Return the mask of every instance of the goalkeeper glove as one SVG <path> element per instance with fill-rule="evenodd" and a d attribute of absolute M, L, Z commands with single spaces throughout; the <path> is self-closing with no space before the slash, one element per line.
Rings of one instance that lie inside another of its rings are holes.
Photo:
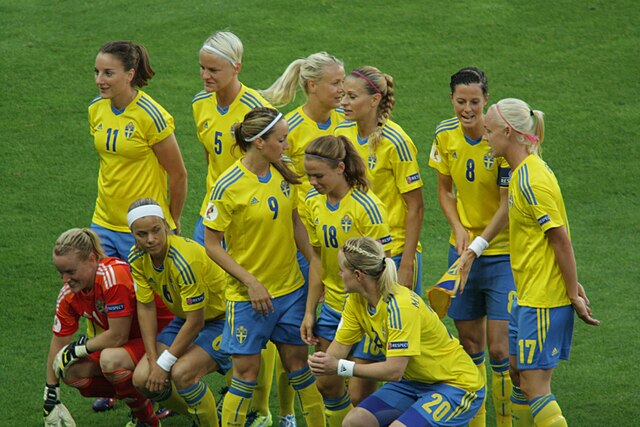
<path fill-rule="evenodd" d="M 47 427 L 75 427 L 76 425 L 74 420 L 67 408 L 59 401 L 59 386 L 56 384 L 46 384 L 44 391 L 44 404 L 43 408 L 44 426 Z"/>
<path fill-rule="evenodd" d="M 78 359 L 86 356 L 90 353 L 86 347 L 87 338 L 85 335 L 81 335 L 77 341 L 71 343 L 57 353 L 52 366 L 54 372 L 57 378 L 64 377 L 66 370 L 71 364 L 75 363 Z"/>

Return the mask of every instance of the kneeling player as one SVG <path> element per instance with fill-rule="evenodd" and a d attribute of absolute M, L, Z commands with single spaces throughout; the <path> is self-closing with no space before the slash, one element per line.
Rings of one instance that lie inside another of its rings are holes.
<path fill-rule="evenodd" d="M 58 426 L 61 422 L 67 425 L 75 425 L 71 416 L 59 399 L 59 380 L 62 376 L 65 383 L 78 389 L 84 397 L 119 397 L 131 408 L 134 417 L 143 425 L 158 426 L 158 420 L 153 410 L 151 402 L 134 388 L 131 379 L 136 364 L 145 353 L 136 317 L 134 286 L 127 263 L 116 258 L 106 257 L 96 234 L 89 229 L 74 228 L 65 232 L 57 239 L 53 252 L 53 261 L 64 283 L 58 298 L 49 353 L 44 409 L 45 425 Z M 81 316 L 87 317 L 96 330 L 95 336 L 88 340 L 83 335 L 76 342 L 71 342 Z M 164 326 L 171 320 L 170 314 L 162 313 L 157 322 Z"/>
<path fill-rule="evenodd" d="M 131 205 L 128 215 L 128 222 L 136 241 L 136 246 L 128 256 L 136 286 L 140 324 L 147 355 L 136 368 L 133 382 L 141 392 L 168 407 L 190 417 L 196 426 L 219 426 L 214 396 L 201 378 L 209 372 L 218 371 L 223 374 L 230 368 L 231 360 L 226 354 L 220 351 L 221 336 L 224 326 L 225 303 L 223 297 L 224 271 L 208 257 L 203 247 L 196 242 L 170 233 L 161 208 L 153 199 L 139 199 Z M 176 317 L 156 338 L 154 292 L 160 296 Z"/>
<path fill-rule="evenodd" d="M 382 387 L 362 402 L 345 417 L 343 425 L 348 426 L 395 426 L 453 426 L 466 425 L 478 411 L 484 398 L 485 390 L 482 379 L 470 357 L 465 353 L 458 340 L 450 335 L 438 317 L 417 294 L 398 284 L 395 264 L 391 258 L 386 257 L 382 245 L 371 238 L 348 239 L 338 254 L 340 271 L 348 297 L 335 338 L 326 353 L 317 352 L 309 357 L 309 365 L 315 375 L 339 375 L 388 381 Z M 369 364 L 360 364 L 345 360 L 354 344 L 358 344 L 365 332 L 386 355 L 386 361 Z"/>

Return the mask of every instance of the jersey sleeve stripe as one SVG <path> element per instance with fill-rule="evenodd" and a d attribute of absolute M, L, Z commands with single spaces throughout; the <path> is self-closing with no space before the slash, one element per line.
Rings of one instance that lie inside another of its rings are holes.
<path fill-rule="evenodd" d="M 523 167 L 519 174 L 518 178 L 518 182 L 520 190 L 523 195 L 527 201 L 531 205 L 537 205 L 537 201 L 530 185 L 528 176 L 529 174 L 527 165 L 523 165 Z"/>
<path fill-rule="evenodd" d="M 396 329 L 402 329 L 402 325 L 400 312 L 396 298 L 392 295 L 390 295 L 389 299 L 388 310 L 389 308 L 389 313 L 390 327 Z"/>
<path fill-rule="evenodd" d="M 142 108 L 153 120 L 155 125 L 158 132 L 160 132 L 166 128 L 166 123 L 164 119 L 160 113 L 155 106 L 154 106 L 147 100 L 142 96 L 139 101 L 135 104 Z"/>
<path fill-rule="evenodd" d="M 381 214 L 377 206 L 371 197 L 357 190 L 352 192 L 352 196 L 357 202 L 363 206 L 368 215 L 370 219 L 372 224 L 379 224 L 383 223 Z"/>
<path fill-rule="evenodd" d="M 228 187 L 242 177 L 244 174 L 240 168 L 236 167 L 224 176 L 216 183 L 212 192 L 210 200 L 220 200 Z"/>
<path fill-rule="evenodd" d="M 141 250 L 135 248 L 130 251 L 130 252 L 128 256 L 128 262 L 129 264 L 133 264 L 134 262 L 140 258 L 145 255 L 145 252 Z"/>
<path fill-rule="evenodd" d="M 193 97 L 192 104 L 201 100 L 205 99 L 210 98 L 213 96 L 212 94 L 205 91 L 201 91 Z"/>
<path fill-rule="evenodd" d="M 102 97 L 98 96 L 94 98 L 89 104 L 89 106 L 90 106 L 103 99 Z"/>
<path fill-rule="evenodd" d="M 295 113 L 288 121 L 289 128 L 289 132 L 290 132 L 294 129 L 300 124 L 304 121 L 303 117 L 298 114 L 300 113 Z"/>
<path fill-rule="evenodd" d="M 435 134 L 436 136 L 441 133 L 447 131 L 449 131 L 457 129 L 459 126 L 458 122 L 454 125 L 443 127 L 439 127 L 436 129 Z"/>
<path fill-rule="evenodd" d="M 459 123 L 459 119 L 456 117 L 454 117 L 449 119 L 441 121 L 438 125 L 436 129 L 438 129 L 444 127 L 448 127 L 452 125 L 456 125 Z"/>
<path fill-rule="evenodd" d="M 186 284 L 195 284 L 196 280 L 195 275 L 190 265 L 181 253 L 174 247 L 170 247 L 168 252 L 168 256 L 173 259 L 174 263 L 180 272 L 184 279 Z"/>
<path fill-rule="evenodd" d="M 309 190 L 305 197 L 305 201 L 309 199 L 318 195 L 319 195 L 318 191 L 313 188 Z"/>
<path fill-rule="evenodd" d="M 385 127 L 382 132 L 383 136 L 387 137 L 393 144 L 398 152 L 401 161 L 413 161 L 412 156 L 407 144 L 403 137 L 396 131 L 388 127 Z"/>
<path fill-rule="evenodd" d="M 112 267 L 110 266 L 106 266 L 101 264 L 98 268 L 98 273 L 100 273 L 103 277 L 104 282 L 105 286 L 105 289 L 109 289 L 111 287 L 116 284 L 115 272 L 114 272 Z"/>
<path fill-rule="evenodd" d="M 344 114 L 344 112 L 343 108 L 339 107 L 334 109 L 336 110 L 335 111 L 341 114 Z"/>
<path fill-rule="evenodd" d="M 343 121 L 343 122 L 339 124 L 336 128 L 336 130 L 339 129 L 344 129 L 356 126 L 358 124 L 354 121 Z"/>
<path fill-rule="evenodd" d="M 259 107 L 262 107 L 263 105 L 259 98 L 252 94 L 248 92 L 245 92 L 242 97 L 243 98 L 244 98 L 247 100 L 252 100 L 255 105 Z"/>

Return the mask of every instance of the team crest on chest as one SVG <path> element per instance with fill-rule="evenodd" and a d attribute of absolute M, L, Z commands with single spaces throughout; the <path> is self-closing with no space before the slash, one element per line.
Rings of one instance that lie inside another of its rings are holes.
<path fill-rule="evenodd" d="M 106 314 L 106 308 L 105 301 L 101 300 L 96 300 L 95 302 L 95 306 L 97 311 L 103 314 Z"/>
<path fill-rule="evenodd" d="M 352 220 L 348 215 L 346 215 L 342 218 L 341 222 L 341 226 L 344 232 L 347 233 L 349 232 L 352 226 L 353 221 Z"/>
<path fill-rule="evenodd" d="M 368 165 L 369 169 L 373 170 L 375 168 L 377 161 L 377 157 L 374 155 L 370 155 L 368 158 Z"/>
<path fill-rule="evenodd" d="M 490 170 L 491 169 L 492 169 L 495 163 L 495 158 L 489 154 L 488 153 L 484 155 L 483 162 L 485 168 Z"/>
<path fill-rule="evenodd" d="M 280 188 L 282 192 L 285 197 L 289 198 L 291 190 L 290 183 L 285 180 L 284 179 L 281 183 Z"/>
<path fill-rule="evenodd" d="M 243 326 L 238 326 L 235 331 L 235 336 L 239 344 L 243 344 L 246 339 L 248 334 L 248 330 Z"/>
<path fill-rule="evenodd" d="M 126 138 L 129 139 L 132 137 L 135 131 L 135 128 L 133 122 L 129 122 L 126 126 L 124 131 L 125 135 Z"/>

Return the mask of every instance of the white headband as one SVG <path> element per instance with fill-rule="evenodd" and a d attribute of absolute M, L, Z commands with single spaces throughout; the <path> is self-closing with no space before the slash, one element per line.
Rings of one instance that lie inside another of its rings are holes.
<path fill-rule="evenodd" d="M 220 56 L 229 61 L 232 65 L 236 65 L 238 63 L 226 54 L 218 49 L 209 45 L 205 43 L 202 47 L 201 50 L 203 50 L 209 53 L 215 54 Z"/>
<path fill-rule="evenodd" d="M 273 120 L 273 121 L 268 124 L 264 129 L 254 136 L 250 138 L 245 139 L 246 142 L 251 142 L 256 139 L 262 136 L 263 135 L 273 127 L 279 120 L 282 116 L 282 113 L 278 113 L 278 114 Z"/>
<path fill-rule="evenodd" d="M 133 209 L 127 213 L 127 220 L 130 229 L 133 223 L 137 220 L 143 217 L 150 216 L 156 216 L 164 219 L 165 217 L 163 211 L 161 207 L 157 205 L 143 205 Z"/>

